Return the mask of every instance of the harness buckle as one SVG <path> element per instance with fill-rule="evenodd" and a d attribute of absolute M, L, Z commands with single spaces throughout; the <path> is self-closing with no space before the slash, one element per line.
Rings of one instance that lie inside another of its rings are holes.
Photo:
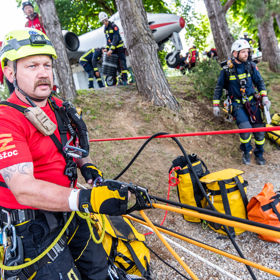
<path fill-rule="evenodd" d="M 61 238 L 47 254 L 47 255 L 52 262 L 57 258 L 60 253 L 64 250 L 65 246 L 65 241 Z"/>
<path fill-rule="evenodd" d="M 25 212 L 23 209 L 19 209 L 17 210 L 18 218 L 18 222 L 21 223 L 25 221 L 26 221 L 26 217 Z"/>

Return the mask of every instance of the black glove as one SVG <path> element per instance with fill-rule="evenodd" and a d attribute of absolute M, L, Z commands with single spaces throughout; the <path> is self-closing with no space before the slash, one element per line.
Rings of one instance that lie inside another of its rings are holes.
<path fill-rule="evenodd" d="M 92 212 L 111 215 L 114 216 L 125 214 L 127 212 L 128 194 L 128 189 L 127 185 L 123 185 L 121 182 L 110 180 L 102 182 L 102 185 L 96 187 L 90 190 L 80 190 L 79 197 L 79 203 L 78 207 L 81 212 L 88 212 L 86 213 Z"/>
<path fill-rule="evenodd" d="M 93 182 L 99 177 L 103 178 L 103 175 L 101 171 L 94 165 L 90 163 L 85 163 L 80 169 L 82 174 L 85 179 L 86 182 L 91 179 L 93 180 Z"/>

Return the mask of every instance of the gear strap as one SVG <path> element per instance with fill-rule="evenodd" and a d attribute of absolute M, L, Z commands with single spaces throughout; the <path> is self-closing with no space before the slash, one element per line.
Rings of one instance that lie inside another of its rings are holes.
<path fill-rule="evenodd" d="M 63 150 L 63 145 L 65 145 L 67 141 L 67 130 L 60 116 L 56 111 L 60 109 L 59 108 L 55 102 L 53 101 L 50 105 L 54 110 L 55 115 L 57 120 L 59 131 L 62 142 L 62 143 L 58 140 L 57 136 L 53 133 L 50 137 L 59 151 L 63 156 L 65 159 L 66 163 L 65 172 L 64 174 L 68 177 L 71 182 L 74 182 L 77 178 L 77 166 L 76 164 L 71 157 L 67 157 Z M 26 107 L 22 106 L 6 101 L 2 101 L 0 104 L 1 105 L 9 106 L 19 111 L 24 114 Z"/>

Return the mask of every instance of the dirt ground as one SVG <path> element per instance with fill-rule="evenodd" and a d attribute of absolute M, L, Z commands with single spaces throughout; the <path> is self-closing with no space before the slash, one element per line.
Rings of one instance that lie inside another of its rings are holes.
<path fill-rule="evenodd" d="M 83 113 L 88 125 L 91 139 L 143 136 L 150 136 L 158 132 L 179 133 L 232 129 L 236 128 L 234 124 L 228 123 L 222 118 L 214 118 L 212 114 L 211 101 L 199 97 L 190 89 L 182 87 L 173 88 L 173 92 L 181 106 L 180 112 L 176 113 L 165 108 L 155 107 L 144 101 L 138 94 L 133 84 L 125 87 L 117 87 L 80 93 L 76 104 L 83 108 Z M 275 190 L 280 190 L 279 176 L 280 166 L 280 152 L 267 140 L 265 145 L 267 165 L 263 166 L 256 165 L 253 158 L 250 166 L 241 165 L 241 153 L 239 149 L 239 135 L 227 135 L 182 137 L 178 138 L 188 154 L 195 153 L 205 162 L 211 172 L 227 168 L 236 168 L 244 171 L 244 178 L 249 182 L 248 191 L 248 199 L 260 192 L 266 181 L 274 184 Z M 119 180 L 135 183 L 148 188 L 150 194 L 166 198 L 168 189 L 168 171 L 174 158 L 182 154 L 175 142 L 171 139 L 155 139 L 150 142 L 129 169 Z M 171 238 L 179 244 L 173 247 L 200 279 L 251 279 L 244 265 L 177 239 Z M 141 146 L 146 140 L 95 142 L 91 143 L 91 155 L 97 165 L 104 173 L 105 178 L 112 179 L 123 170 Z M 235 238 L 245 256 L 250 260 L 271 268 L 279 270 L 280 251 L 278 244 L 261 241 L 254 233 L 246 232 Z M 164 226 L 236 255 L 238 255 L 228 239 L 222 239 L 220 235 L 207 228 L 203 229 L 201 225 L 187 222 L 179 214 L 168 213 Z M 153 272 L 153 279 L 185 279 L 160 261 L 152 254 L 151 264 Z M 154 235 L 147 235 L 147 242 L 164 260 L 190 278 Z M 152 209 L 146 212 L 153 222 L 161 223 L 165 211 Z M 253 269 L 257 279 L 279 279 L 269 274 Z M 171 188 L 171 200 L 178 201 L 176 189 Z M 145 232 L 148 230 L 137 224 L 138 231 Z M 186 78 L 182 77 L 182 86 Z"/>

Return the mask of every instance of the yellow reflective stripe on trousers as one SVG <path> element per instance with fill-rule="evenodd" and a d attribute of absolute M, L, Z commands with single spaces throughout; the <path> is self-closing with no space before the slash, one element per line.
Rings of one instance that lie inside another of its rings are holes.
<path fill-rule="evenodd" d="M 213 104 L 215 105 L 219 105 L 220 104 L 220 100 L 213 100 Z"/>
<path fill-rule="evenodd" d="M 250 133 L 250 136 L 246 139 L 242 139 L 240 136 L 240 142 L 245 144 L 246 143 L 250 142 L 252 136 Z"/>
<path fill-rule="evenodd" d="M 258 145 L 263 145 L 265 142 L 265 137 L 264 139 L 259 141 L 255 139 L 255 143 Z"/>
<path fill-rule="evenodd" d="M 117 44 L 116 48 L 119 48 L 124 46 L 124 43 L 122 43 L 118 45 Z"/>

